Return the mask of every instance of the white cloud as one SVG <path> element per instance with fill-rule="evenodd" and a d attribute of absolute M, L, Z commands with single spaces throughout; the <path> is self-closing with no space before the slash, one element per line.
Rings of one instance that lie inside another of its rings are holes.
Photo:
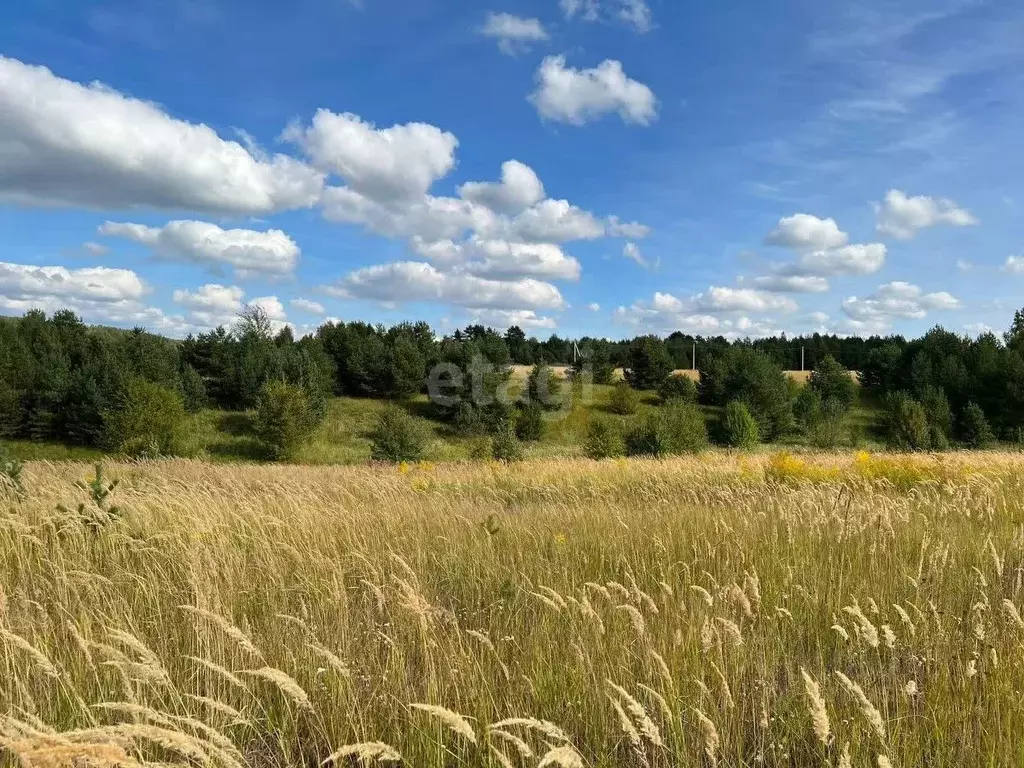
<path fill-rule="evenodd" d="M 579 262 L 566 254 L 558 245 L 547 243 L 524 243 L 474 238 L 461 244 L 450 240 L 428 243 L 413 239 L 413 249 L 436 264 L 457 269 L 471 274 L 498 279 L 514 279 L 522 277 L 540 277 L 549 279 L 576 280 L 580 278 L 581 268 Z"/>
<path fill-rule="evenodd" d="M 779 270 L 781 274 L 820 276 L 847 275 L 863 275 L 875 273 L 881 269 L 885 262 L 887 251 L 886 245 L 879 243 L 853 244 L 834 249 L 804 253 L 796 263 L 782 266 Z"/>
<path fill-rule="evenodd" d="M 969 226 L 978 224 L 978 220 L 968 211 L 960 207 L 952 200 L 921 196 L 909 197 L 902 191 L 894 189 L 888 192 L 883 203 L 875 205 L 877 223 L 876 228 L 880 234 L 903 240 L 910 240 L 922 229 L 942 224 L 959 227 Z"/>
<path fill-rule="evenodd" d="M 983 322 L 976 323 L 970 323 L 963 326 L 966 331 L 976 337 L 985 334 L 992 334 L 996 333 L 995 329 Z"/>
<path fill-rule="evenodd" d="M 851 297 L 842 302 L 842 308 L 845 314 L 855 321 L 871 324 L 876 327 L 889 326 L 894 318 L 913 319 L 924 319 L 930 311 L 943 311 L 961 309 L 963 303 L 947 292 L 924 293 L 920 287 L 903 281 L 895 281 L 879 287 L 875 293 L 865 298 Z"/>
<path fill-rule="evenodd" d="M 962 272 L 970 271 L 974 267 L 973 263 L 969 260 L 963 259 L 958 259 L 955 265 L 958 270 Z"/>
<path fill-rule="evenodd" d="M 592 312 L 597 312 L 601 310 L 601 305 L 596 302 L 592 302 L 587 305 L 587 309 Z"/>
<path fill-rule="evenodd" d="M 513 326 L 517 326 L 524 330 L 553 329 L 557 327 L 556 319 L 545 316 L 538 316 L 534 310 L 506 310 L 474 309 L 471 323 L 480 324 L 500 330 L 505 330 Z"/>
<path fill-rule="evenodd" d="M 90 241 L 84 243 L 82 247 L 89 254 L 95 256 L 102 256 L 108 254 L 110 251 L 109 247 L 99 243 Z"/>
<path fill-rule="evenodd" d="M 515 215 L 545 199 L 544 186 L 532 168 L 515 160 L 510 160 L 502 164 L 502 180 L 498 182 L 468 182 L 459 187 L 459 194 L 463 199 L 486 207 L 496 212 Z"/>
<path fill-rule="evenodd" d="M 652 27 L 652 13 L 645 0 L 559 0 L 559 5 L 566 19 L 578 18 L 584 21 L 591 22 L 606 19 L 617 21 L 631 27 L 639 33 L 647 33 Z"/>
<path fill-rule="evenodd" d="M 523 18 L 507 13 L 498 13 L 490 12 L 480 33 L 485 36 L 497 40 L 499 49 L 503 54 L 515 56 L 519 53 L 529 51 L 533 43 L 544 41 L 550 38 L 539 20 L 535 18 Z"/>
<path fill-rule="evenodd" d="M 348 275 L 337 285 L 324 288 L 328 293 L 345 298 L 365 299 L 390 304 L 409 302 L 440 302 L 466 307 L 496 309 L 562 309 L 566 305 L 558 289 L 551 284 L 533 279 L 498 281 L 458 272 L 444 272 L 429 264 L 416 262 L 397 262 L 363 268 Z"/>
<path fill-rule="evenodd" d="M 632 239 L 642 239 L 646 237 L 650 234 L 650 227 L 636 222 L 621 222 L 618 216 L 612 216 L 608 217 L 606 235 L 614 237 L 624 237 Z"/>
<path fill-rule="evenodd" d="M 282 133 L 282 138 L 300 146 L 318 168 L 338 175 L 345 180 L 350 189 L 373 200 L 415 199 L 424 195 L 435 181 L 445 176 L 454 166 L 458 141 L 455 136 L 430 124 L 412 123 L 381 129 L 353 114 L 336 114 L 320 108 L 307 128 L 295 122 Z"/>
<path fill-rule="evenodd" d="M 91 267 L 72 270 L 58 266 L 46 266 L 42 267 L 0 262 L 0 292 L 11 299 L 24 299 L 34 297 L 53 297 L 59 299 L 110 302 L 141 299 L 147 292 L 147 286 L 134 271 L 101 267 Z"/>
<path fill-rule="evenodd" d="M 676 331 L 692 335 L 715 336 L 720 335 L 732 339 L 778 335 L 783 331 L 772 321 L 756 320 L 744 315 L 726 317 L 706 312 L 696 311 L 694 300 L 681 300 L 671 295 L 658 292 L 651 302 L 636 302 L 630 307 L 619 306 L 612 315 L 616 321 L 631 328 L 635 332 L 670 333 Z"/>
<path fill-rule="evenodd" d="M 291 300 L 290 304 L 294 309 L 311 314 L 321 316 L 326 315 L 326 308 L 320 303 L 300 297 Z"/>
<path fill-rule="evenodd" d="M 822 326 L 829 321 L 830 317 L 827 313 L 817 311 L 812 313 L 807 317 L 814 323 L 820 326 Z"/>
<path fill-rule="evenodd" d="M 799 213 L 780 220 L 777 226 L 765 239 L 765 244 L 786 247 L 800 252 L 825 250 L 845 246 L 849 240 L 848 234 L 840 230 L 834 218 L 822 219 L 809 214 Z"/>
<path fill-rule="evenodd" d="M 632 242 L 628 242 L 624 245 L 623 256 L 628 259 L 631 260 L 640 266 L 646 269 L 649 265 L 647 261 L 644 257 L 639 246 Z"/>
<path fill-rule="evenodd" d="M 731 312 L 763 313 L 768 312 L 792 312 L 798 310 L 798 305 L 791 299 L 768 292 L 750 289 L 713 286 L 703 293 L 697 295 L 690 300 L 690 304 L 697 311 L 710 313 Z"/>
<path fill-rule="evenodd" d="M 212 326 L 230 324 L 244 308 L 243 300 L 245 293 L 240 287 L 215 284 L 204 284 L 194 291 L 179 288 L 173 292 L 173 301 L 191 311 L 203 324 Z"/>
<path fill-rule="evenodd" d="M 76 269 L 54 266 L 43 267 L 6 263 L 0 263 L 0 310 L 19 315 L 33 309 L 39 309 L 50 314 L 62 309 L 71 309 L 88 322 L 127 326 L 143 326 L 174 336 L 181 336 L 191 330 L 181 316 L 169 317 L 156 308 L 146 306 L 142 300 L 148 292 L 148 287 L 137 274 L 129 270 L 95 267 Z"/>
<path fill-rule="evenodd" d="M 193 262 L 209 267 L 231 266 L 242 276 L 258 273 L 272 275 L 289 274 L 295 270 L 300 256 L 300 249 L 293 240 L 280 230 L 257 231 L 242 229 L 225 230 L 213 224 L 197 221 L 172 221 L 159 229 L 138 224 L 107 222 L 99 227 L 100 234 L 113 237 L 122 237 L 151 248 L 158 257 Z"/>
<path fill-rule="evenodd" d="M 322 174 L 285 155 L 267 156 L 221 138 L 209 127 L 172 118 L 154 104 L 131 98 L 96 82 L 87 86 L 55 76 L 50 70 L 0 56 L 0 201 L 26 205 L 67 206 L 106 209 L 153 208 L 236 214 L 262 214 L 314 205 L 324 187 Z"/>
<path fill-rule="evenodd" d="M 756 288 L 765 291 L 788 293 L 820 293 L 827 292 L 830 287 L 828 280 L 823 277 L 812 275 L 786 275 L 777 274 L 753 278 L 753 282 Z"/>
<path fill-rule="evenodd" d="M 275 296 L 267 296 L 254 298 L 247 303 L 251 306 L 258 307 L 264 311 L 268 318 L 273 322 L 282 324 L 288 319 L 282 302 Z M 275 330 L 279 330 L 280 326 L 276 326 Z"/>
<path fill-rule="evenodd" d="M 561 242 L 598 239 L 606 235 L 605 224 L 597 220 L 592 214 L 573 205 L 566 200 L 546 199 L 524 211 L 512 220 L 509 227 L 512 234 L 523 239 L 538 242 L 548 241 Z"/>
<path fill-rule="evenodd" d="M 1007 257 L 1003 269 L 1007 272 L 1014 274 L 1024 274 L 1024 255 L 1020 256 L 1012 255 Z"/>
<path fill-rule="evenodd" d="M 584 125 L 588 120 L 597 119 L 616 111 L 625 122 L 649 125 L 657 116 L 657 106 L 654 94 L 647 86 L 626 76 L 620 62 L 607 59 L 595 68 L 579 70 L 567 67 L 564 55 L 545 58 L 536 75 L 538 87 L 529 97 L 542 118 L 578 126 Z"/>

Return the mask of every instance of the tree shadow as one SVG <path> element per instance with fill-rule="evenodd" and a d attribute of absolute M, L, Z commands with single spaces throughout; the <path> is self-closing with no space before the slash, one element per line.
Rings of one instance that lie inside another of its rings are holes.
<path fill-rule="evenodd" d="M 253 425 L 251 416 L 246 413 L 226 413 L 220 416 L 218 423 L 218 430 L 235 437 L 240 437 L 251 436 L 253 432 Z"/>
<path fill-rule="evenodd" d="M 261 462 L 273 461 L 265 445 L 255 438 L 246 436 L 240 439 L 215 442 L 207 446 L 208 453 L 213 457 L 227 460 Z"/>

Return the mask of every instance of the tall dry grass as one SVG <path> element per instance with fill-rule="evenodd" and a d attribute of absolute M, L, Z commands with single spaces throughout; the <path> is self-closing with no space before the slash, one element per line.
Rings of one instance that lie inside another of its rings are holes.
<path fill-rule="evenodd" d="M 1024 462 L 1015 454 L 929 458 L 825 457 L 586 462 L 360 468 L 226 467 L 186 461 L 108 466 L 125 519 L 95 535 L 54 510 L 82 500 L 73 482 L 89 471 L 84 465 L 36 463 L 26 467 L 26 500 L 0 504 L 0 745 L 9 759 L 38 768 L 156 764 L 262 766 L 406 764 L 412 766 L 830 766 L 841 765 L 1018 766 L 1024 763 L 1024 557 Z"/>

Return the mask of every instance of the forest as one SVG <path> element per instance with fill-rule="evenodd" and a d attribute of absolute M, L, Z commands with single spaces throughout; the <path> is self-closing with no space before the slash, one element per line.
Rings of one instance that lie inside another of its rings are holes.
<path fill-rule="evenodd" d="M 554 393 L 562 387 L 549 366 L 568 365 L 600 385 L 612 385 L 616 369 L 623 369 L 625 381 L 614 390 L 658 391 L 662 403 L 679 400 L 697 403 L 723 423 L 733 402 L 755 420 L 758 442 L 771 442 L 798 431 L 819 448 L 845 444 L 843 420 L 856 398 L 881 410 L 885 440 L 894 448 L 914 450 L 1024 442 L 1024 311 L 1017 312 L 1007 333 L 969 338 L 935 327 L 921 338 L 812 336 L 732 341 L 675 334 L 613 341 L 591 338 L 537 340 L 516 326 L 503 333 L 476 324 L 441 337 L 426 323 L 404 323 L 388 328 L 360 322 L 326 323 L 314 334 L 296 340 L 287 326 L 278 331 L 258 308 L 249 308 L 233 326 L 174 341 L 145 331 L 86 326 L 71 310 L 0 319 L 0 438 L 57 442 L 134 455 L 172 455 L 186 415 L 208 409 L 257 412 L 261 437 L 280 458 L 323 420 L 332 395 L 403 403 L 424 393 L 428 372 L 443 362 L 467 371 L 473 360 L 486 360 L 493 368 L 484 385 L 493 391 L 509 378 L 511 365 L 535 366 L 516 403 L 474 402 L 465 381 L 454 405 L 429 404 L 429 416 L 461 434 L 498 434 L 509 430 L 525 441 L 541 429 L 541 411 L 550 407 L 535 396 L 540 382 Z M 811 374 L 809 387 L 796 386 L 781 373 L 799 366 L 801 353 Z M 671 373 L 691 367 L 695 355 L 701 379 L 697 387 Z M 631 413 L 628 393 L 612 391 L 612 412 Z"/>

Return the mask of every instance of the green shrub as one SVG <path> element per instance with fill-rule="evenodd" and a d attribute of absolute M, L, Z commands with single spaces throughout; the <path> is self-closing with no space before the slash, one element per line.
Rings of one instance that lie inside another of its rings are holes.
<path fill-rule="evenodd" d="M 960 420 L 960 434 L 961 440 L 965 446 L 976 449 L 990 448 L 995 442 L 995 437 L 982 409 L 976 404 L 972 402 L 965 407 Z"/>
<path fill-rule="evenodd" d="M 792 428 L 793 416 L 791 396 L 787 379 L 779 365 L 765 353 L 748 347 L 736 346 L 708 359 L 701 371 L 702 378 L 701 387 L 703 402 L 710 405 L 725 406 L 731 400 L 739 400 L 745 403 L 758 425 L 759 435 L 763 441 L 771 442 L 781 437 Z"/>
<path fill-rule="evenodd" d="M 728 403 L 723 414 L 722 425 L 722 432 L 723 442 L 730 447 L 744 449 L 751 449 L 759 443 L 759 437 L 757 424 L 744 403 L 735 400 Z"/>
<path fill-rule="evenodd" d="M 916 451 L 929 449 L 931 445 L 931 436 L 927 415 L 922 405 L 905 392 L 899 392 L 888 396 L 886 400 L 886 411 L 884 421 L 884 428 L 887 441 L 891 447 L 902 450 Z"/>
<path fill-rule="evenodd" d="M 639 337 L 632 342 L 628 351 L 624 374 L 627 382 L 636 390 L 654 390 L 674 371 L 673 361 L 662 340 L 655 336 Z"/>
<path fill-rule="evenodd" d="M 693 404 L 678 402 L 672 402 L 658 412 L 652 413 L 635 425 L 625 436 L 626 454 L 632 456 L 658 456 L 697 453 L 707 448 L 708 440 L 706 425 L 703 414 L 699 407 Z"/>
<path fill-rule="evenodd" d="M 856 385 L 849 371 L 829 354 L 821 360 L 810 376 L 808 386 L 820 395 L 822 402 L 833 400 L 845 411 L 849 410 L 853 405 L 856 397 Z"/>
<path fill-rule="evenodd" d="M 608 419 L 593 418 L 589 423 L 584 444 L 584 452 L 587 457 L 597 460 L 622 456 L 626 450 L 621 430 L 618 424 Z"/>
<path fill-rule="evenodd" d="M 799 428 L 805 431 L 809 430 L 821 418 L 822 400 L 820 393 L 806 384 L 799 387 L 793 400 L 793 410 L 796 423 Z"/>
<path fill-rule="evenodd" d="M 553 368 L 545 363 L 540 363 L 533 368 L 527 380 L 527 399 L 528 403 L 537 405 L 545 410 L 559 410 L 563 405 L 563 398 L 564 380 L 556 374 Z"/>
<path fill-rule="evenodd" d="M 105 433 L 104 440 L 109 449 L 137 457 L 178 456 L 186 453 L 186 437 L 188 417 L 179 394 L 170 388 L 138 379 L 128 381 L 115 407 L 104 414 Z"/>
<path fill-rule="evenodd" d="M 531 401 L 520 408 L 516 416 L 515 427 L 515 434 L 521 440 L 527 442 L 535 442 L 542 439 L 546 423 L 544 417 L 544 408 L 537 402 Z"/>
<path fill-rule="evenodd" d="M 24 490 L 21 477 L 24 465 L 22 461 L 8 454 L 4 446 L 0 444 L 0 490 L 10 490 L 17 496 L 23 496 Z"/>
<path fill-rule="evenodd" d="M 262 442 L 271 456 L 276 459 L 293 458 L 299 449 L 314 433 L 319 423 L 309 397 L 302 388 L 280 381 L 270 381 L 263 386 L 258 397 L 254 425 L 256 435 Z"/>
<path fill-rule="evenodd" d="M 521 461 L 524 456 L 523 446 L 511 428 L 505 428 L 500 431 L 493 437 L 491 446 L 493 459 L 499 461 L 508 463 Z"/>
<path fill-rule="evenodd" d="M 610 398 L 608 407 L 614 413 L 621 415 L 631 415 L 635 414 L 639 407 L 639 394 L 626 382 L 622 381 L 617 383 L 614 387 Z"/>
<path fill-rule="evenodd" d="M 424 429 L 403 408 L 388 404 L 379 416 L 375 427 L 371 435 L 371 458 L 377 461 L 399 462 L 406 461 L 417 461 L 423 458 L 427 440 Z"/>
<path fill-rule="evenodd" d="M 0 378 L 0 438 L 11 438 L 19 432 L 22 420 L 21 392 L 10 385 Z"/>
<path fill-rule="evenodd" d="M 933 385 L 927 385 L 920 390 L 918 399 L 926 411 L 931 431 L 933 436 L 941 434 L 942 438 L 939 444 L 933 444 L 932 448 L 948 447 L 949 440 L 953 437 L 953 431 L 954 423 L 952 411 L 948 398 L 942 389 Z"/>
<path fill-rule="evenodd" d="M 182 371 L 180 379 L 180 391 L 184 406 L 189 413 L 196 413 L 207 407 L 208 401 L 205 385 L 202 378 L 195 368 L 187 364 Z"/>
<path fill-rule="evenodd" d="M 684 375 L 673 374 L 666 377 L 658 387 L 657 391 L 662 404 L 673 400 L 677 400 L 688 403 L 695 403 L 697 399 L 697 385 L 692 379 Z"/>
<path fill-rule="evenodd" d="M 851 446 L 855 441 L 849 422 L 849 409 L 839 400 L 835 398 L 829 398 L 823 402 L 814 419 L 807 427 L 805 432 L 807 441 L 811 446 L 822 449 L 833 449 L 841 447 Z"/>

